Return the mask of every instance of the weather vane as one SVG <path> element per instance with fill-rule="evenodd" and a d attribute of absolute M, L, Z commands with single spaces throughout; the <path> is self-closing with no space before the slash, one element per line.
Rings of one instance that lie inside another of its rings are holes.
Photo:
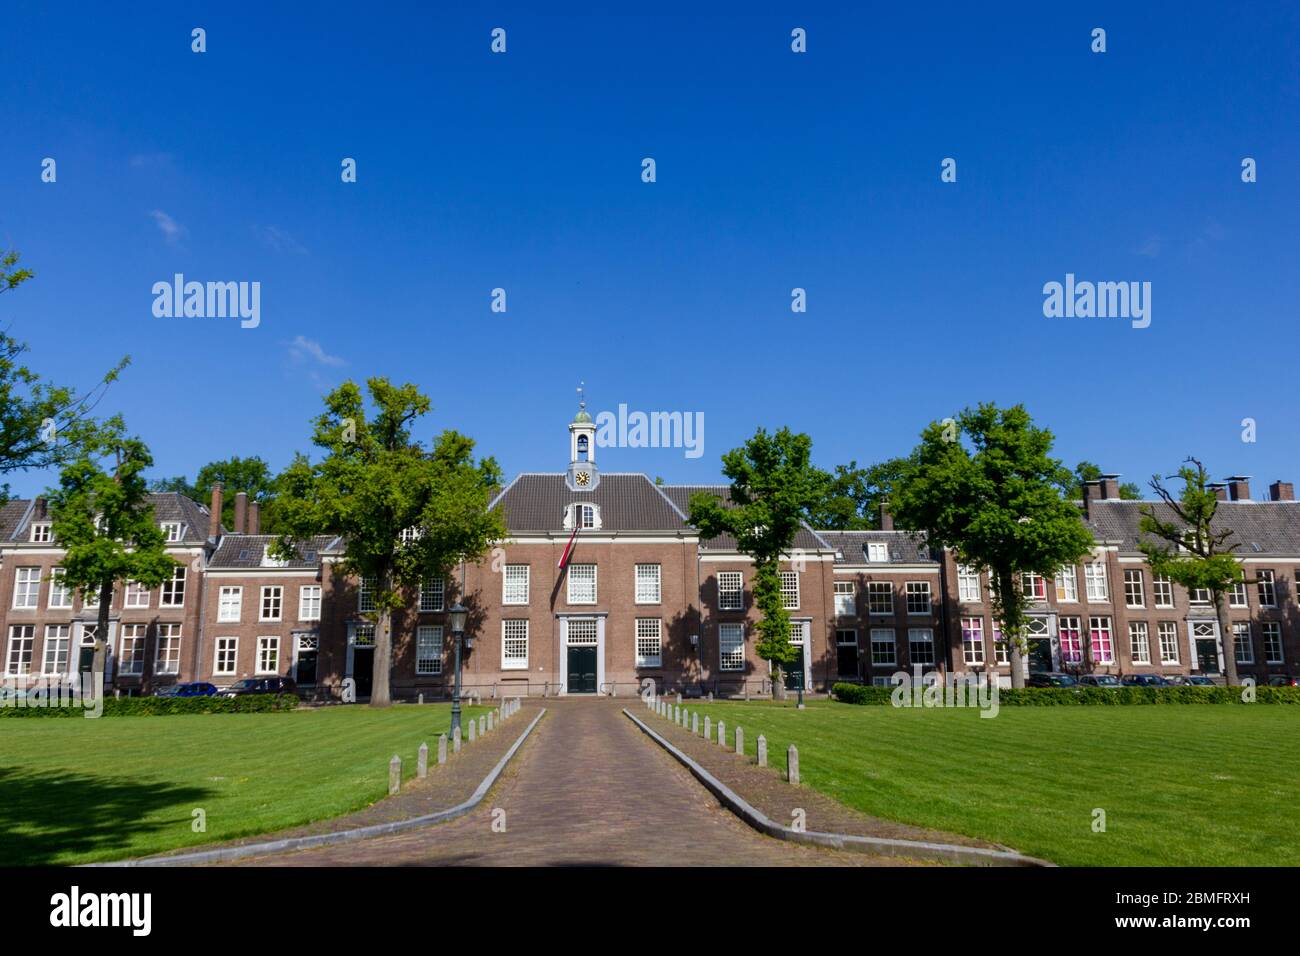
<path fill-rule="evenodd" d="M 580 384 L 576 390 L 579 396 L 580 402 L 580 408 L 585 410 L 585 397 L 584 393 L 585 381 L 580 381 Z"/>

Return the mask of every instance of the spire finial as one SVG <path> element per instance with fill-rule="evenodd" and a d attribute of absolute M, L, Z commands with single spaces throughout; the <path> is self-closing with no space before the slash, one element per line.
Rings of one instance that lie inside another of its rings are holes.
<path fill-rule="evenodd" d="M 580 383 L 576 390 L 580 400 L 580 409 L 585 410 L 585 396 L 584 391 L 585 385 L 585 381 L 580 381 Z"/>

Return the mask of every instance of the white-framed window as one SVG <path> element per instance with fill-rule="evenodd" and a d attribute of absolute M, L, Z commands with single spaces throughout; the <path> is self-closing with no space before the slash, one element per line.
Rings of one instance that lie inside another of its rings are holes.
<path fill-rule="evenodd" d="M 1046 582 L 1042 575 L 1036 572 L 1029 571 L 1021 573 L 1021 583 L 1022 593 L 1025 599 L 1032 602 L 1041 602 L 1046 600 Z"/>
<path fill-rule="evenodd" d="M 305 585 L 300 587 L 299 612 L 298 617 L 299 621 L 317 621 L 321 619 L 322 589 L 320 585 Z"/>
<path fill-rule="evenodd" d="M 70 638 L 71 626 L 64 624 L 59 625 L 47 625 L 45 629 L 42 673 L 46 675 L 54 675 L 66 673 L 69 667 L 70 653 Z"/>
<path fill-rule="evenodd" d="M 171 578 L 162 583 L 160 595 L 160 607 L 180 607 L 184 606 L 186 583 L 186 568 L 181 565 L 177 565 Z"/>
<path fill-rule="evenodd" d="M 798 609 L 800 605 L 800 576 L 798 571 L 781 571 L 780 575 L 783 604 L 786 609 Z"/>
<path fill-rule="evenodd" d="M 373 647 L 375 643 L 376 624 L 367 622 L 365 623 L 358 623 L 353 626 L 352 637 L 352 642 L 355 647 Z"/>
<path fill-rule="evenodd" d="M 442 612 L 445 608 L 445 580 L 441 577 L 431 577 L 421 582 L 419 593 L 419 611 L 424 612 Z"/>
<path fill-rule="evenodd" d="M 138 582 L 130 581 L 125 587 L 124 606 L 128 608 L 148 608 L 150 604 L 150 590 Z"/>
<path fill-rule="evenodd" d="M 157 630 L 155 667 L 156 673 L 166 675 L 177 675 L 180 671 L 180 653 L 182 624 L 159 624 Z"/>
<path fill-rule="evenodd" d="M 29 540 L 33 543 L 52 543 L 52 526 L 50 522 L 32 522 L 30 530 L 30 535 Z"/>
<path fill-rule="evenodd" d="M 719 629 L 720 669 L 726 671 L 736 671 L 744 669 L 745 654 L 745 644 L 744 625 L 740 623 L 721 623 Z"/>
<path fill-rule="evenodd" d="M 1270 570 L 1259 570 L 1256 574 L 1259 603 L 1261 607 L 1277 607 L 1277 598 L 1274 572 Z"/>
<path fill-rule="evenodd" d="M 991 634 L 994 651 L 994 659 L 996 664 L 1001 665 L 1008 665 L 1010 660 L 1009 655 L 1009 645 L 1003 640 L 1000 626 L 995 619 L 991 626 Z M 1031 623 L 1033 619 L 1026 623 Z"/>
<path fill-rule="evenodd" d="M 887 563 L 889 559 L 888 545 L 884 542 L 868 542 L 866 546 L 866 552 L 867 560 L 872 563 Z"/>
<path fill-rule="evenodd" d="M 525 605 L 529 603 L 530 566 L 525 564 L 508 564 L 503 567 L 503 592 L 502 603 L 509 605 Z"/>
<path fill-rule="evenodd" d="M 895 631 L 891 628 L 874 628 L 870 630 L 871 650 L 872 665 L 897 665 Z"/>
<path fill-rule="evenodd" d="M 218 622 L 236 623 L 240 621 L 242 606 L 242 586 L 221 586 L 218 595 L 218 614 L 217 618 Z"/>
<path fill-rule="evenodd" d="M 582 529 L 593 529 L 597 527 L 596 518 L 596 510 L 593 504 L 580 503 L 573 506 L 574 519 L 578 527 Z"/>
<path fill-rule="evenodd" d="M 933 637 L 933 630 L 929 628 L 910 628 L 908 632 L 909 640 L 910 659 L 912 664 L 935 664 L 935 653 Z"/>
<path fill-rule="evenodd" d="M 282 620 L 283 607 L 283 587 L 278 585 L 261 586 L 260 597 L 260 609 L 259 620 L 265 622 Z"/>
<path fill-rule="evenodd" d="M 23 676 L 31 673 L 35 629 L 34 625 L 26 624 L 24 625 L 11 625 L 9 629 L 8 650 L 6 656 L 6 674 L 10 676 Z"/>
<path fill-rule="evenodd" d="M 439 625 L 419 625 L 416 631 L 416 674 L 421 675 L 440 675 L 442 671 L 443 649 L 443 627 Z"/>
<path fill-rule="evenodd" d="M 502 621 L 502 669 L 528 669 L 529 620 L 525 619 L 507 619 Z"/>
<path fill-rule="evenodd" d="M 1170 608 L 1174 606 L 1174 601 L 1172 581 L 1168 576 L 1153 574 L 1153 583 L 1154 603 L 1156 608 Z"/>
<path fill-rule="evenodd" d="M 1177 629 L 1176 622 L 1163 621 L 1158 623 L 1157 628 L 1162 664 L 1179 664 Z"/>
<path fill-rule="evenodd" d="M 743 576 L 741 571 L 721 571 L 717 573 L 718 597 L 718 609 L 723 610 L 743 610 Z"/>
<path fill-rule="evenodd" d="M 1110 617 L 1094 616 L 1089 619 L 1090 644 L 1092 655 L 1092 660 L 1097 664 L 1112 664 L 1114 660 L 1114 653 Z"/>
<path fill-rule="evenodd" d="M 399 543 L 404 547 L 410 546 L 420 540 L 423 535 L 423 529 L 419 527 L 411 527 L 402 530 L 399 534 Z"/>
<path fill-rule="evenodd" d="M 361 578 L 358 587 L 358 613 L 364 613 L 374 612 L 376 608 L 376 599 L 377 579 L 373 576 Z"/>
<path fill-rule="evenodd" d="M 143 675 L 145 657 L 147 624 L 128 624 L 122 626 L 119 641 L 119 649 L 118 672 L 123 675 Z"/>
<path fill-rule="evenodd" d="M 50 585 L 47 598 L 47 608 L 52 609 L 70 609 L 73 603 L 71 589 L 66 586 L 64 569 L 60 567 L 51 568 L 49 581 Z"/>
<path fill-rule="evenodd" d="M 174 522 L 170 521 L 161 523 L 161 528 L 166 543 L 176 543 L 182 541 L 183 531 L 183 524 L 180 522 Z"/>
<path fill-rule="evenodd" d="M 657 604 L 661 602 L 661 566 L 657 564 L 635 564 L 635 603 L 642 604 Z"/>
<path fill-rule="evenodd" d="M 1207 605 L 1211 603 L 1211 593 L 1209 588 L 1191 588 L 1189 591 L 1189 603 L 1197 605 Z"/>
<path fill-rule="evenodd" d="M 957 571 L 959 600 L 968 603 L 978 603 L 982 601 L 981 578 L 978 570 L 965 565 L 959 565 Z"/>
<path fill-rule="evenodd" d="M 1054 582 L 1058 602 L 1078 602 L 1077 576 L 1075 566 L 1069 565 L 1058 570 L 1055 575 Z"/>
<path fill-rule="evenodd" d="M 1127 608 L 1140 608 L 1145 607 L 1145 596 L 1142 570 L 1138 569 L 1124 569 L 1124 578 L 1125 600 Z"/>
<path fill-rule="evenodd" d="M 929 581 L 908 581 L 906 585 L 906 597 L 907 613 L 910 615 L 931 614 L 931 587 Z"/>
<path fill-rule="evenodd" d="M 41 575 L 39 567 L 18 567 L 16 571 L 13 607 L 17 609 L 28 608 L 34 609 L 38 607 L 38 601 Z"/>
<path fill-rule="evenodd" d="M 1150 664 L 1150 650 L 1148 624 L 1144 621 L 1129 621 L 1128 626 L 1131 662 L 1135 664 Z"/>
<path fill-rule="evenodd" d="M 1249 622 L 1234 622 L 1231 626 L 1233 634 L 1233 640 L 1235 659 L 1238 664 L 1253 664 L 1254 660 L 1252 643 Z"/>
<path fill-rule="evenodd" d="M 569 604 L 597 604 L 597 566 L 593 564 L 571 564 L 568 569 L 567 576 L 567 596 Z"/>
<path fill-rule="evenodd" d="M 1280 623 L 1275 621 L 1265 621 L 1260 624 L 1263 638 L 1266 664 L 1280 664 L 1284 662 L 1281 629 Z"/>
<path fill-rule="evenodd" d="M 1246 585 L 1244 581 L 1236 581 L 1229 592 L 1229 606 L 1235 608 L 1244 608 L 1248 607 L 1248 595 Z"/>
<path fill-rule="evenodd" d="M 258 674 L 276 674 L 279 670 L 280 646 L 280 636 L 258 636 L 257 669 Z"/>
<path fill-rule="evenodd" d="M 856 615 L 856 587 L 852 581 L 836 581 L 834 585 L 835 614 L 839 617 L 852 617 Z"/>
<path fill-rule="evenodd" d="M 1087 601 L 1092 602 L 1103 602 L 1109 600 L 1109 595 L 1105 564 L 1099 561 L 1087 563 L 1084 568 L 1085 572 L 1085 582 Z"/>
<path fill-rule="evenodd" d="M 964 661 L 968 664 L 982 664 L 985 659 L 984 636 L 984 621 L 982 617 L 962 617 L 961 622 Z"/>
<path fill-rule="evenodd" d="M 1066 616 L 1058 618 L 1058 634 L 1060 646 L 1061 661 L 1065 663 L 1081 663 L 1083 659 L 1081 618 L 1074 616 Z"/>
<path fill-rule="evenodd" d="M 662 666 L 662 621 L 658 618 L 637 618 L 635 622 L 635 644 L 636 666 L 640 668 L 656 668 Z"/>
<path fill-rule="evenodd" d="M 893 615 L 894 611 L 894 596 L 892 583 L 887 581 L 870 581 L 868 585 L 868 607 L 869 613 L 874 615 L 885 614 Z"/>
<path fill-rule="evenodd" d="M 213 672 L 215 676 L 229 676 L 236 674 L 237 662 L 238 637 L 218 637 L 216 640 Z"/>

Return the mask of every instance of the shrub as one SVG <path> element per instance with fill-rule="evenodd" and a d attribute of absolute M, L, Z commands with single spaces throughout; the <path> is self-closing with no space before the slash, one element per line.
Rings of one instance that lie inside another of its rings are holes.
<path fill-rule="evenodd" d="M 106 697 L 103 706 L 103 716 L 155 716 L 179 714 L 256 713 L 287 712 L 298 706 L 298 698 L 291 696 L 277 697 L 273 695 L 245 695 L 233 698 L 213 697 L 179 698 L 165 697 Z M 31 717 L 82 717 L 87 710 L 80 706 L 25 706 L 0 706 L 0 718 Z"/>
<path fill-rule="evenodd" d="M 1221 686 L 1125 686 L 1111 689 L 1093 687 L 1000 689 L 998 696 L 999 706 L 1063 706 L 1096 705 L 1101 706 L 1242 703 L 1242 688 Z M 889 704 L 894 688 L 838 683 L 831 688 L 834 699 L 850 704 Z M 1255 688 L 1256 702 L 1261 703 L 1284 704 L 1300 704 L 1300 688 L 1261 686 Z"/>

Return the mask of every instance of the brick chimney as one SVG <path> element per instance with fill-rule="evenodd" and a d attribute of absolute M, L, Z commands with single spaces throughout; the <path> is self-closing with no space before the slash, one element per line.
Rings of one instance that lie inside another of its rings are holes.
<path fill-rule="evenodd" d="M 1085 502 L 1095 500 L 1100 500 L 1103 496 L 1102 482 L 1098 480 L 1090 480 L 1083 483 L 1083 498 Z"/>
<path fill-rule="evenodd" d="M 1120 474 L 1103 474 L 1100 479 L 1100 497 L 1104 500 L 1117 500 L 1120 498 L 1119 487 Z"/>
<path fill-rule="evenodd" d="M 1208 483 L 1207 488 L 1213 491 L 1219 501 L 1229 501 L 1229 496 L 1227 486 L 1222 483 Z"/>
<path fill-rule="evenodd" d="M 881 530 L 890 531 L 894 530 L 894 520 L 887 501 L 882 501 L 880 508 L 880 514 Z"/>
<path fill-rule="evenodd" d="M 214 539 L 219 538 L 223 503 L 223 487 L 221 482 L 214 482 L 211 491 L 210 516 L 209 521 L 208 537 Z"/>
<path fill-rule="evenodd" d="M 235 527 L 233 531 L 237 534 L 242 534 L 246 533 L 247 518 L 247 507 L 248 501 L 246 492 L 240 491 L 235 495 L 234 520 Z"/>
<path fill-rule="evenodd" d="M 48 508 L 47 499 L 43 496 L 37 496 L 34 501 L 32 518 L 35 520 L 45 520 L 48 516 Z"/>
<path fill-rule="evenodd" d="M 248 533 L 254 535 L 260 534 L 260 505 L 258 501 L 252 499 L 248 506 Z"/>
<path fill-rule="evenodd" d="M 1294 483 L 1286 482 L 1278 480 L 1269 486 L 1269 496 L 1271 501 L 1295 501 Z"/>
<path fill-rule="evenodd" d="M 1230 500 L 1237 501 L 1251 501 L 1250 494 L 1249 482 L 1250 476 L 1238 475 L 1228 477 L 1227 484 Z"/>

